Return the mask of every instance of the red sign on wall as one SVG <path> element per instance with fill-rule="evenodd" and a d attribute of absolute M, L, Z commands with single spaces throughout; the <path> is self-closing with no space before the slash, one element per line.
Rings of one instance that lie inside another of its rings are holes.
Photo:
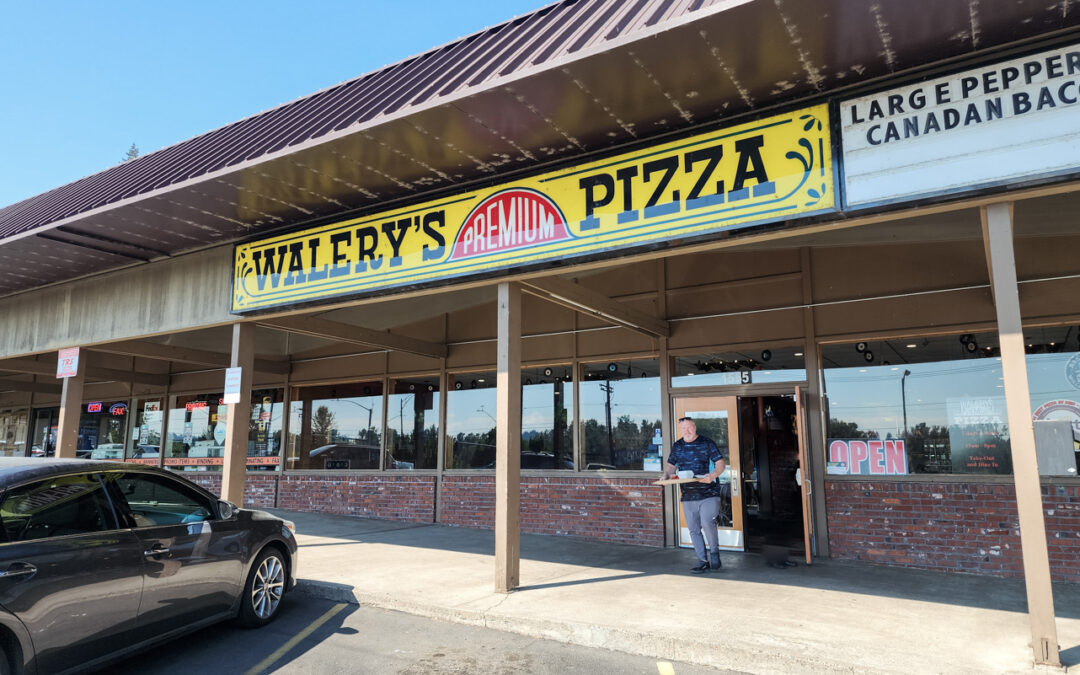
<path fill-rule="evenodd" d="M 828 443 L 829 453 L 830 473 L 840 473 L 850 475 L 907 475 L 909 470 L 904 440 L 895 439 L 854 439 L 850 440 L 830 439 Z M 831 469 L 838 466 L 842 464 L 847 468 L 843 471 Z"/>

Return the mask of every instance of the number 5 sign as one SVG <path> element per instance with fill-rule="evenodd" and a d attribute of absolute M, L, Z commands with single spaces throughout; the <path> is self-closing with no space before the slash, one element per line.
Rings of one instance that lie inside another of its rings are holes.
<path fill-rule="evenodd" d="M 78 372 L 79 356 L 79 348 L 59 349 L 56 378 L 66 378 L 76 376 Z"/>

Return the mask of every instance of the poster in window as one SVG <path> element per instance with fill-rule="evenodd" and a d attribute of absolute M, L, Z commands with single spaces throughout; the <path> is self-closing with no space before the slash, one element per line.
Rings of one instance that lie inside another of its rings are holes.
<path fill-rule="evenodd" d="M 964 397 L 946 399 L 949 425 L 950 453 L 953 473 L 973 474 L 1009 474 L 1012 470 L 1011 455 L 1005 401 L 1004 397 Z"/>

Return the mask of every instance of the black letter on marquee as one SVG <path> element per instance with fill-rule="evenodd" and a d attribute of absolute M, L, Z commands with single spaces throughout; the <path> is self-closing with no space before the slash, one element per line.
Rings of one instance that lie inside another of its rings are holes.
<path fill-rule="evenodd" d="M 378 230 L 374 227 L 365 227 L 356 230 L 359 247 L 359 259 L 355 266 L 355 272 L 366 272 L 370 263 L 370 266 L 371 270 L 377 270 L 381 265 L 383 257 L 381 254 L 377 256 L 375 254 L 379 241 L 379 237 Z M 369 264 L 365 259 L 371 260 Z"/>
<path fill-rule="evenodd" d="M 438 210 L 424 215 L 423 220 L 423 230 L 438 246 L 430 246 L 424 243 L 422 253 L 422 260 L 426 261 L 438 259 L 442 256 L 445 248 L 445 239 L 439 231 L 432 228 L 432 225 L 442 229 L 445 225 L 445 215 L 443 210 Z"/>
<path fill-rule="evenodd" d="M 405 218 L 394 222 L 387 222 L 382 224 L 382 231 L 387 235 L 393 250 L 393 255 L 390 260 L 390 267 L 400 266 L 402 262 L 400 255 L 400 250 L 401 244 L 412 222 L 411 218 Z M 397 232 L 397 237 L 394 236 L 395 228 Z"/>
<path fill-rule="evenodd" d="M 703 160 L 708 160 L 705 169 L 699 176 L 687 197 L 686 208 L 691 209 L 704 207 L 722 203 L 724 198 L 724 184 L 722 180 L 716 182 L 716 194 L 701 197 L 701 193 L 721 160 L 723 155 L 723 145 L 716 145 L 692 151 L 685 155 L 684 172 L 691 173 L 694 165 Z"/>
<path fill-rule="evenodd" d="M 349 264 L 341 264 L 347 260 L 347 254 L 340 253 L 339 248 L 339 244 L 344 243 L 347 245 L 351 243 L 352 235 L 351 231 L 345 231 L 336 233 L 331 235 L 330 240 L 332 248 L 332 267 L 329 273 L 330 278 L 349 274 Z"/>
<path fill-rule="evenodd" d="M 644 212 L 646 218 L 678 212 L 680 195 L 678 190 L 673 191 L 671 201 L 661 206 L 657 205 L 663 193 L 666 189 L 679 165 L 678 156 L 671 156 L 648 162 L 643 165 L 643 178 L 646 183 L 650 182 L 650 176 L 657 171 L 664 171 L 663 176 L 647 202 Z"/>
<path fill-rule="evenodd" d="M 587 176 L 579 180 L 579 188 L 585 191 L 585 207 L 586 217 L 581 222 L 581 230 L 588 230 L 599 228 L 599 219 L 593 215 L 596 208 L 606 206 L 614 199 L 614 181 L 611 175 L 605 174 L 598 174 L 593 176 Z M 596 187 L 604 188 L 604 197 L 596 198 Z"/>
<path fill-rule="evenodd" d="M 760 150 L 764 143 L 763 136 L 759 135 L 734 142 L 735 148 L 740 157 L 732 192 L 743 189 L 745 181 L 750 178 L 754 178 L 759 185 L 769 181 L 761 155 Z"/>

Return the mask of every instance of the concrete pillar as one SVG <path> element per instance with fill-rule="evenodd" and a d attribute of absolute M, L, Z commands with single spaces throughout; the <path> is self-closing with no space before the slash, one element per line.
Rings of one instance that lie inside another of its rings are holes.
<path fill-rule="evenodd" d="M 513 590 L 519 585 L 520 547 L 520 452 L 521 430 L 521 289 L 517 284 L 503 283 L 498 285 L 497 404 L 496 461 L 496 512 L 495 591 L 505 593 Z"/>
<path fill-rule="evenodd" d="M 63 378 L 55 453 L 55 457 L 75 458 L 76 454 L 81 413 L 86 369 L 87 353 L 84 351 L 79 354 L 77 373 L 73 376 Z"/>
<path fill-rule="evenodd" d="M 231 358 L 231 367 L 242 369 L 239 403 L 227 405 L 226 435 L 221 498 L 243 507 L 247 451 L 250 427 L 252 382 L 254 362 L 254 323 L 235 323 L 233 327 Z"/>
<path fill-rule="evenodd" d="M 1060 662 L 1039 472 L 1035 445 L 1013 245 L 1012 203 L 1000 203 L 981 208 L 983 232 L 989 258 L 990 276 L 996 308 L 1020 531 L 1032 642 L 1035 663 L 1058 666 Z"/>

